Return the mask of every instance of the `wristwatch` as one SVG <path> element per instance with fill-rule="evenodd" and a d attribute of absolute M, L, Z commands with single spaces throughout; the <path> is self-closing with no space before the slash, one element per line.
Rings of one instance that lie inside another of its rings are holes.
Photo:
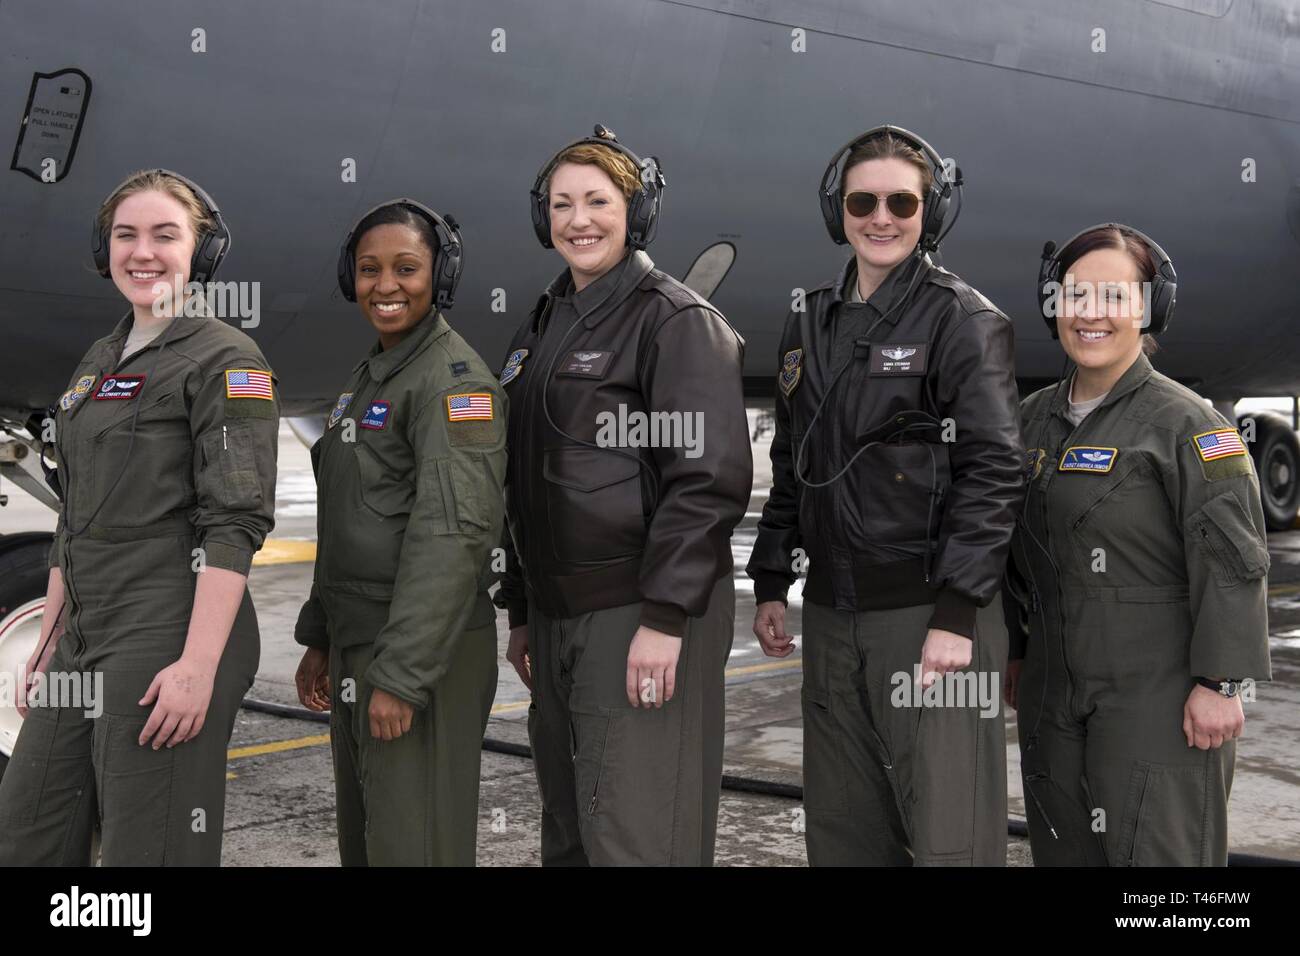
<path fill-rule="evenodd" d="M 1227 698 L 1233 698 L 1239 694 L 1242 682 L 1238 679 L 1228 678 L 1219 681 L 1197 676 L 1196 680 L 1199 685 L 1214 691 Z"/>

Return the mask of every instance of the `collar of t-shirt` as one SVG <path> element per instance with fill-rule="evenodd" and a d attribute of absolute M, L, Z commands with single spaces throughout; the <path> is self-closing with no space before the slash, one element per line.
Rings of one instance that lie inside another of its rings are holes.
<path fill-rule="evenodd" d="M 1105 400 L 1109 393 L 1108 391 L 1092 399 L 1081 402 L 1074 402 L 1073 397 L 1074 379 L 1072 378 L 1067 404 L 1066 416 L 1076 427 Z"/>

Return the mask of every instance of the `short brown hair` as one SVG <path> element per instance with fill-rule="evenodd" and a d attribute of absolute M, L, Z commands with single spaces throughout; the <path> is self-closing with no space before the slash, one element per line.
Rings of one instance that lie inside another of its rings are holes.
<path fill-rule="evenodd" d="M 851 150 L 844 164 L 840 182 L 841 193 L 849 171 L 857 165 L 871 160 L 891 158 L 900 159 L 913 165 L 921 172 L 922 190 L 922 199 L 928 194 L 934 182 L 934 174 L 930 161 L 922 151 L 908 141 L 886 130 L 860 143 Z"/>
<path fill-rule="evenodd" d="M 216 229 L 216 222 L 191 188 L 181 180 L 157 169 L 137 171 L 105 201 L 98 212 L 97 221 L 102 232 L 107 233 L 111 228 L 116 210 L 125 199 L 131 195 L 151 190 L 161 192 L 176 200 L 185 210 L 197 246 L 204 236 Z"/>
<path fill-rule="evenodd" d="M 1077 236 L 1062 249 L 1057 256 L 1060 277 L 1063 281 L 1070 268 L 1080 259 L 1087 254 L 1100 249 L 1113 249 L 1126 252 L 1137 267 L 1140 281 L 1150 283 L 1155 277 L 1157 268 L 1154 256 L 1145 241 L 1130 229 L 1118 224 L 1097 227 Z M 1154 337 L 1147 333 L 1142 333 L 1142 347 L 1144 354 L 1152 355 L 1160 348 Z"/>
<path fill-rule="evenodd" d="M 621 152 L 598 144 L 579 144 L 563 150 L 556 158 L 544 184 L 543 192 L 549 196 L 550 181 L 555 171 L 561 164 L 568 163 L 596 166 L 606 173 L 623 195 L 626 200 L 630 200 L 640 187 L 639 171 L 634 162 Z"/>

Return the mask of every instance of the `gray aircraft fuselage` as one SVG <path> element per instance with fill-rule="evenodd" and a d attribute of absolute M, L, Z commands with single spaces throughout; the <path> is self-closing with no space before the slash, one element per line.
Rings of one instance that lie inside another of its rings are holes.
<path fill-rule="evenodd" d="M 1024 386 L 1056 378 L 1062 355 L 1038 314 L 1034 288 L 1042 245 L 1103 219 L 1130 222 L 1159 241 L 1177 264 L 1178 312 L 1155 365 L 1214 399 L 1300 392 L 1300 350 L 1295 333 L 1300 227 L 1300 61 L 1293 46 L 1300 6 L 1280 0 L 1021 0 L 994 4 L 931 0 L 850 3 L 837 0 L 384 1 L 368 4 L 295 0 L 183 3 L 172 0 L 0 0 L 0 132 L 12 150 L 34 74 L 79 68 L 93 85 L 68 173 L 53 184 L 8 168 L 0 178 L 0 410 L 16 419 L 57 399 L 80 356 L 126 309 L 114 287 L 89 268 L 90 217 L 109 190 L 135 169 L 161 165 L 190 175 L 217 198 L 235 238 L 220 279 L 260 282 L 261 323 L 250 331 L 276 370 L 286 414 L 326 411 L 375 336 L 355 306 L 340 298 L 334 276 L 339 241 L 361 212 L 389 197 L 411 196 L 460 220 L 466 249 L 465 274 L 450 320 L 496 369 L 512 334 L 563 262 L 533 237 L 526 196 L 539 167 L 560 147 L 605 122 L 635 152 L 659 156 L 668 182 L 658 238 L 648 251 L 662 269 L 682 277 L 702 250 L 726 242 L 736 260 L 712 299 L 747 339 L 746 374 L 752 390 L 770 395 L 781 328 L 795 291 L 830 279 L 849 252 L 826 238 L 814 192 L 831 153 L 858 131 L 887 121 L 917 131 L 960 167 L 966 182 L 961 218 L 944 245 L 943 260 L 1016 321 L 1018 374 Z"/>

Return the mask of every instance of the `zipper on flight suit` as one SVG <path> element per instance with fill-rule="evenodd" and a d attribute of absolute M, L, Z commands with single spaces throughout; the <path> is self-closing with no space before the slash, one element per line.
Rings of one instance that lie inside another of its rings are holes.
<path fill-rule="evenodd" d="M 1133 473 L 1135 469 L 1131 467 L 1114 485 L 1095 501 L 1073 522 L 1072 530 L 1077 530 L 1092 513 L 1109 497 L 1120 487 L 1124 484 Z"/>

